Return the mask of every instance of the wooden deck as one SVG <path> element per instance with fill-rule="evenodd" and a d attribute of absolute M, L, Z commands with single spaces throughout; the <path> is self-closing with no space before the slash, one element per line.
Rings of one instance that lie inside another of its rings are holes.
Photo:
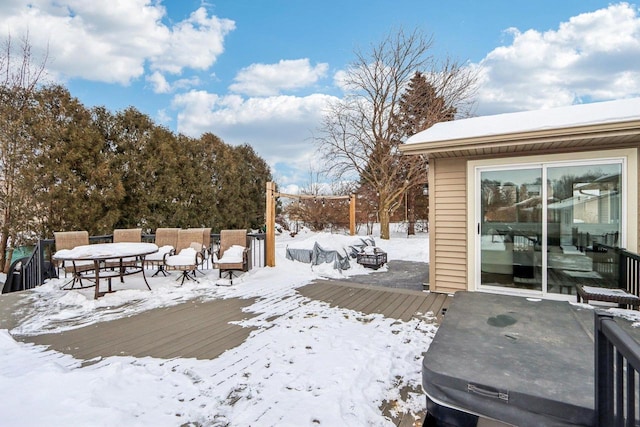
<path fill-rule="evenodd" d="M 180 358 L 214 359 L 228 349 L 233 348 L 243 343 L 253 329 L 240 326 L 230 323 L 247 318 L 250 314 L 242 312 L 243 308 L 252 304 L 254 300 L 232 299 L 202 302 L 191 301 L 174 306 L 150 310 L 133 316 L 95 324 L 77 329 L 52 334 L 18 337 L 21 341 L 48 346 L 52 349 L 84 360 L 112 356 L 152 357 L 165 359 Z"/>
<path fill-rule="evenodd" d="M 225 351 L 243 343 L 253 329 L 231 323 L 252 317 L 252 313 L 242 312 L 243 308 L 251 305 L 256 301 L 236 298 L 210 301 L 191 301 L 170 307 L 154 309 L 129 317 L 103 322 L 64 332 L 31 336 L 15 336 L 20 341 L 48 346 L 52 349 L 84 360 L 112 356 L 129 356 L 140 357 L 213 359 Z M 335 281 L 318 281 L 297 290 L 301 295 L 310 299 L 324 301 L 335 307 L 347 308 L 367 314 L 377 313 L 404 321 L 431 312 L 441 321 L 442 310 L 448 306 L 450 299 L 447 295 Z M 15 315 L 24 302 L 17 293 L 2 296 L 0 300 L 0 328 L 10 329 L 16 325 Z"/>
<path fill-rule="evenodd" d="M 245 341 L 253 329 L 231 323 L 252 317 L 253 313 L 244 312 L 243 308 L 252 305 L 256 300 L 235 298 L 209 301 L 191 301 L 170 307 L 154 309 L 132 316 L 58 333 L 33 336 L 15 336 L 15 340 L 42 345 L 90 363 L 107 356 L 133 356 L 137 357 L 214 359 L 224 352 L 240 345 Z M 387 317 L 407 321 L 416 316 L 423 318 L 430 311 L 437 317 L 439 323 L 444 308 L 448 307 L 450 299 L 447 295 L 337 281 L 315 281 L 297 290 L 302 297 L 326 302 L 332 306 L 355 310 L 367 314 L 379 313 Z M 19 293 L 0 296 L 0 328 L 10 329 L 17 325 L 16 320 L 22 306 L 28 303 Z M 398 426 L 415 425 L 416 418 L 396 413 L 393 417 Z M 386 402 L 380 409 L 389 417 L 392 403 Z M 279 301 L 267 299 L 263 302 L 278 304 Z"/>
<path fill-rule="evenodd" d="M 415 316 L 424 315 L 431 311 L 437 318 L 438 324 L 442 319 L 442 310 L 447 308 L 451 298 L 445 294 L 429 293 L 403 289 L 388 288 L 380 286 L 365 285 L 344 281 L 317 281 L 298 290 L 302 295 L 311 299 L 325 301 L 333 307 L 338 307 L 350 309 L 368 314 L 378 313 L 390 318 L 395 318 L 406 322 Z"/>

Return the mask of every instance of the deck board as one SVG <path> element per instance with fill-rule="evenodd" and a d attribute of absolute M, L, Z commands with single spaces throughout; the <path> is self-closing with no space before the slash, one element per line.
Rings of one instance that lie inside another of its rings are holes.
<path fill-rule="evenodd" d="M 331 306 L 354 310 L 366 314 L 381 314 L 387 317 L 407 321 L 414 317 L 421 317 L 429 311 L 436 315 L 438 324 L 442 319 L 442 308 L 447 307 L 451 299 L 448 295 L 335 280 L 320 280 L 297 289 L 297 295 L 284 297 L 266 291 L 261 299 L 233 299 L 205 301 L 193 300 L 173 306 L 154 309 L 128 317 L 94 324 L 68 331 L 31 336 L 13 336 L 18 340 L 45 346 L 62 353 L 70 354 L 76 358 L 89 361 L 111 356 L 153 357 L 166 359 L 179 358 L 213 359 L 245 342 L 249 335 L 255 328 L 237 326 L 236 322 L 256 315 L 242 311 L 253 303 L 252 311 L 260 312 L 260 306 L 267 306 L 281 315 L 287 315 L 300 308 L 299 304 L 292 304 L 290 298 L 306 298 L 325 302 Z M 0 301 L 0 328 L 11 329 L 17 325 L 16 319 L 22 306 L 29 304 L 29 300 L 18 293 L 1 296 Z M 396 424 L 409 425 L 415 421 L 414 415 L 396 414 L 393 418 Z M 241 363 L 254 363 L 248 360 Z"/>
<path fill-rule="evenodd" d="M 230 324 L 232 320 L 238 321 L 251 316 L 242 312 L 242 308 L 251 305 L 254 300 L 227 299 L 202 302 L 192 301 L 170 307 L 152 310 L 129 317 L 100 323 L 81 328 L 58 333 L 33 336 L 15 337 L 23 341 L 48 346 L 55 350 L 70 354 L 81 359 L 88 359 L 121 355 L 164 358 L 181 357 L 204 359 L 213 359 L 225 351 L 242 343 L 253 329 Z"/>
<path fill-rule="evenodd" d="M 383 292 L 376 292 L 376 297 L 368 306 L 364 308 L 364 312 L 369 313 L 380 313 L 389 302 L 389 296 Z"/>
<path fill-rule="evenodd" d="M 371 291 L 363 294 L 367 296 L 357 305 L 354 305 L 353 308 L 354 310 L 366 312 L 371 305 L 372 304 L 376 301 L 377 301 L 381 298 L 381 294 L 378 292 Z"/>
<path fill-rule="evenodd" d="M 347 281 L 316 281 L 297 290 L 301 294 L 309 298 L 325 301 L 333 306 L 355 310 L 368 314 L 381 314 L 387 317 L 395 318 L 406 321 L 413 317 L 418 313 L 425 314 L 431 310 L 440 323 L 442 319 L 441 309 L 449 299 L 448 295 L 401 289 L 390 288 L 352 283 Z"/>
<path fill-rule="evenodd" d="M 17 336 L 19 340 L 48 346 L 53 349 L 81 359 L 91 359 L 119 355 L 142 357 L 148 356 L 161 358 L 188 357 L 204 359 L 214 358 L 223 352 L 240 344 L 247 338 L 252 329 L 241 327 L 232 323 L 252 316 L 241 310 L 256 300 L 229 299 L 209 301 L 190 301 L 173 306 L 155 309 L 129 317 L 95 324 L 64 332 L 31 336 Z M 418 314 L 425 314 L 430 311 L 441 321 L 442 308 L 448 306 L 448 295 L 360 284 L 344 281 L 324 280 L 314 282 L 297 290 L 300 295 L 311 299 L 323 301 L 334 307 L 341 307 L 368 314 L 378 313 L 391 318 L 407 321 Z M 13 323 L 11 307 L 17 307 L 25 301 L 15 294 L 0 301 L 0 322 L 8 326 Z M 287 301 L 266 297 L 266 303 L 276 306 L 286 306 Z"/>

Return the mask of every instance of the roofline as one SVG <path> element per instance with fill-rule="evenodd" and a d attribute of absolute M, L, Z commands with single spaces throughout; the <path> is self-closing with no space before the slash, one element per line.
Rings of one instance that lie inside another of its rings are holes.
<path fill-rule="evenodd" d="M 501 134 L 467 138 L 438 140 L 425 142 L 417 142 L 409 144 L 401 144 L 399 148 L 403 154 L 422 154 L 434 152 L 468 150 L 472 149 L 497 147 L 508 145 L 539 144 L 556 141 L 565 141 L 620 136 L 640 135 L 640 119 L 635 119 L 630 121 L 603 123 L 592 125 L 584 125 L 561 128 L 554 128 L 522 132 Z"/>

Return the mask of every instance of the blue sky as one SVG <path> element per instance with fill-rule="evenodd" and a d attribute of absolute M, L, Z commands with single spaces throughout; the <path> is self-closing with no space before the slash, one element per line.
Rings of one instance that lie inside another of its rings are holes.
<path fill-rule="evenodd" d="M 196 137 L 208 130 L 231 144 L 249 143 L 271 166 L 278 185 L 291 192 L 308 185 L 319 166 L 312 140 L 325 104 L 344 95 L 333 78 L 354 59 L 354 48 L 365 49 L 399 28 L 418 29 L 434 38 L 433 54 L 438 58 L 451 57 L 479 71 L 481 78 L 474 114 L 479 115 L 553 107 L 578 103 L 640 96 L 640 14 L 637 3 L 587 0 L 447 0 L 343 0 L 339 1 L 253 0 L 199 1 L 191 0 L 93 0 L 10 0 L 0 3 L 0 31 L 15 38 L 28 32 L 35 51 L 49 46 L 48 79 L 62 83 L 87 106 L 103 105 L 115 112 L 131 105 L 173 130 Z"/>

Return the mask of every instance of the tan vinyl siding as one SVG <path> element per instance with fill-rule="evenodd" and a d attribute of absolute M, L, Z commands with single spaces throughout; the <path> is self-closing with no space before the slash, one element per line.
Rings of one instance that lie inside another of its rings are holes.
<path fill-rule="evenodd" d="M 430 282 L 431 290 L 437 292 L 453 292 L 467 289 L 467 201 L 466 178 L 466 159 L 455 159 L 432 159 L 430 167 L 430 200 L 432 200 L 430 233 L 431 237 L 430 276 Z"/>

